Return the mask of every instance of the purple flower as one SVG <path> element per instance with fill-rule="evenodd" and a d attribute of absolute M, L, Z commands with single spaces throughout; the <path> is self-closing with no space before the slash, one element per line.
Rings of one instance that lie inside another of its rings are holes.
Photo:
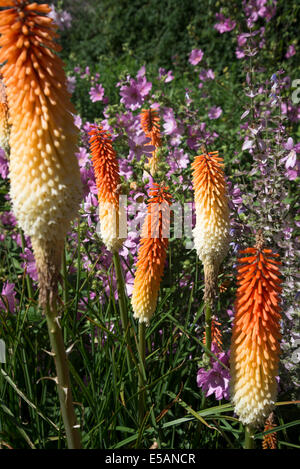
<path fill-rule="evenodd" d="M 190 54 L 189 58 L 189 62 L 193 65 L 195 66 L 196 65 L 202 60 L 203 56 L 204 55 L 202 50 L 200 49 L 193 49 Z"/>
<path fill-rule="evenodd" d="M 53 19 L 54 23 L 56 23 L 59 29 L 63 30 L 66 29 L 70 28 L 71 26 L 72 17 L 70 13 L 64 10 L 56 10 L 54 5 L 52 4 L 50 5 L 51 9 L 51 10 L 48 16 Z"/>
<path fill-rule="evenodd" d="M 16 301 L 15 296 L 16 296 L 16 292 L 14 290 L 15 284 L 13 283 L 5 282 L 2 289 L 1 294 L 3 298 L 3 300 L 0 296 L 0 309 L 6 311 L 7 307 L 11 314 L 15 312 Z"/>
<path fill-rule="evenodd" d="M 100 84 L 98 84 L 91 88 L 89 92 L 90 98 L 92 102 L 102 101 L 104 97 L 104 91 L 105 91 L 102 85 Z"/>
<path fill-rule="evenodd" d="M 215 106 L 211 107 L 208 113 L 208 115 L 209 119 L 214 120 L 212 119 L 217 119 L 221 116 L 222 112 L 222 111 L 221 107 L 220 107 Z"/>
<path fill-rule="evenodd" d="M 79 166 L 81 167 L 85 167 L 87 163 L 90 163 L 90 157 L 88 152 L 85 147 L 79 147 L 79 151 L 76 153 L 77 159 L 78 157 Z"/>
<path fill-rule="evenodd" d="M 3 225 L 9 225 L 7 226 L 13 227 L 17 225 L 16 219 L 14 215 L 11 211 L 4 211 L 0 216 L 0 220 Z"/>
<path fill-rule="evenodd" d="M 229 369 L 224 367 L 217 361 L 212 359 L 213 363 L 211 369 L 207 370 L 200 368 L 197 373 L 197 384 L 205 394 L 206 398 L 214 393 L 216 399 L 220 400 L 223 398 L 229 400 L 229 388 L 230 374 Z M 215 350 L 212 350 L 221 362 L 228 367 L 229 365 L 229 353 L 222 352 L 217 354 Z"/>
<path fill-rule="evenodd" d="M 201 134 L 200 129 L 195 125 L 191 125 L 193 126 L 188 126 L 188 136 L 189 136 L 186 142 L 188 146 L 191 150 L 197 150 L 200 144 L 200 140 Z"/>
<path fill-rule="evenodd" d="M 168 72 L 163 68 L 159 68 L 159 74 L 158 79 L 166 83 L 170 82 L 174 79 L 174 75 L 173 77 L 172 72 L 170 69 Z"/>
<path fill-rule="evenodd" d="M 299 175 L 300 177 L 300 161 L 297 157 L 297 153 L 300 153 L 300 143 L 294 145 L 293 139 L 290 136 L 284 146 L 284 147 L 289 153 L 280 160 L 280 162 L 285 164 L 286 171 L 287 169 L 286 175 L 289 180 L 295 180 Z"/>
<path fill-rule="evenodd" d="M 80 129 L 82 125 L 82 120 L 80 116 L 81 115 L 75 115 L 74 118 L 74 122 L 75 126 L 79 128 Z"/>
<path fill-rule="evenodd" d="M 134 157 L 138 160 L 140 159 L 142 155 L 146 156 L 151 157 L 153 152 L 156 148 L 152 145 L 149 145 L 150 139 L 145 136 L 145 134 L 141 134 L 139 135 L 135 135 L 129 138 L 128 142 L 130 149 Z"/>
<path fill-rule="evenodd" d="M 244 48 L 243 50 L 241 47 L 237 47 L 235 51 L 236 55 L 237 58 L 240 59 L 244 58 L 245 56 Z"/>
<path fill-rule="evenodd" d="M 174 172 L 187 168 L 190 162 L 189 157 L 187 153 L 185 153 L 183 149 L 176 148 L 173 152 L 168 155 L 167 161 L 170 167 L 170 169 L 166 175 L 167 177 L 171 177 Z"/>
<path fill-rule="evenodd" d="M 297 123 L 300 119 L 300 106 L 293 106 L 291 102 L 290 101 L 285 102 L 287 101 L 281 103 L 281 110 L 282 114 L 287 115 L 288 119 L 293 122 Z"/>
<path fill-rule="evenodd" d="M 139 91 L 143 98 L 147 96 L 152 88 L 152 84 L 151 82 L 147 82 L 146 77 L 147 76 L 141 76 L 143 77 L 138 77 L 137 86 L 138 84 Z"/>
<path fill-rule="evenodd" d="M 0 149 L 0 174 L 3 179 L 5 179 L 8 177 L 9 171 L 8 161 L 5 155 L 5 151 L 1 148 Z"/>
<path fill-rule="evenodd" d="M 174 115 L 174 111 L 170 108 L 166 108 L 164 111 L 163 116 L 164 123 L 163 125 L 164 129 L 164 133 L 167 135 L 171 135 L 177 132 L 178 130 L 177 123 Z"/>
<path fill-rule="evenodd" d="M 215 77 L 214 73 L 212 69 L 203 69 L 200 71 L 199 78 L 202 81 L 213 80 Z"/>
<path fill-rule="evenodd" d="M 133 79 L 130 80 L 130 84 L 129 86 L 125 85 L 121 86 L 120 91 L 121 98 L 120 102 L 124 104 L 126 108 L 130 109 L 134 111 L 142 106 L 144 100 L 142 95 L 140 91 L 140 88 L 137 82 Z"/>
<path fill-rule="evenodd" d="M 264 18 L 267 22 L 271 20 L 271 18 L 275 15 L 276 11 L 276 4 L 277 0 L 273 0 L 269 3 L 268 0 L 243 0 L 243 7 L 245 14 L 247 18 L 247 24 L 249 28 L 252 28 L 254 24 L 259 18 L 259 17 Z"/>
<path fill-rule="evenodd" d="M 296 52 L 295 45 L 291 44 L 288 48 L 286 53 L 285 56 L 287 59 L 291 57 L 296 54 Z"/>
<path fill-rule="evenodd" d="M 75 90 L 76 84 L 76 77 L 74 76 L 68 76 L 67 79 L 67 91 L 71 94 L 73 94 Z"/>
<path fill-rule="evenodd" d="M 218 13 L 217 12 L 216 17 L 219 22 L 214 25 L 214 27 L 219 33 L 223 34 L 224 32 L 228 32 L 234 29 L 236 25 L 236 22 L 233 20 L 229 18 L 225 18 L 223 14 L 222 13 Z"/>

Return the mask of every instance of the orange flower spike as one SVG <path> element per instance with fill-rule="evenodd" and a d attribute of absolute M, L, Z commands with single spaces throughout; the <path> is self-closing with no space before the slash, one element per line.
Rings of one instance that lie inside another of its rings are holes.
<path fill-rule="evenodd" d="M 61 59 L 53 52 L 61 49 L 55 41 L 57 28 L 52 19 L 46 15 L 51 11 L 49 5 L 32 3 L 27 0 L 1 0 L 1 6 L 6 8 L 0 11 L 0 62 L 4 64 L 1 70 L 6 92 L 11 127 L 10 138 L 10 176 L 11 188 L 10 193 L 14 212 L 19 224 L 27 236 L 30 236 L 37 264 L 40 288 L 40 303 L 45 304 L 46 296 L 54 297 L 56 293 L 57 278 L 59 274 L 64 238 L 78 210 L 81 198 L 81 184 L 79 167 L 76 155 L 78 135 L 78 130 L 74 124 L 74 111 L 66 85 L 66 78 Z"/>
<path fill-rule="evenodd" d="M 161 143 L 160 126 L 158 112 L 154 109 L 148 109 L 150 110 L 143 109 L 140 115 L 141 122 L 141 126 L 145 133 L 146 137 L 150 138 L 150 144 L 155 147 L 154 151 L 151 158 L 149 158 L 148 163 L 150 170 L 151 175 L 154 176 L 157 170 L 158 164 L 158 148 L 160 147 Z"/>
<path fill-rule="evenodd" d="M 258 241 L 254 250 L 244 250 L 239 254 L 251 254 L 248 261 L 255 265 L 255 269 L 247 279 L 248 289 L 245 289 L 245 284 L 241 287 L 243 275 L 239 276 L 235 307 L 236 311 L 232 335 L 230 363 L 232 380 L 231 385 L 231 394 L 236 413 L 244 425 L 258 426 L 264 423 L 265 418 L 270 414 L 275 404 L 277 393 L 277 383 L 276 378 L 278 371 L 280 348 L 279 344 L 280 336 L 280 290 L 279 285 L 282 281 L 276 272 L 276 287 L 266 288 L 266 284 L 260 280 L 264 277 L 264 272 L 269 272 L 268 267 L 271 260 L 275 255 L 269 250 L 263 250 Z M 242 263 L 239 262 L 238 272 L 246 264 L 246 258 L 242 258 Z M 256 260 L 252 260 L 254 252 Z M 258 272 L 262 275 L 257 277 Z"/>
<path fill-rule="evenodd" d="M 122 245 L 123 239 L 119 238 L 119 224 L 120 220 L 119 201 L 119 190 L 121 182 L 119 172 L 119 168 L 116 153 L 112 146 L 111 134 L 105 132 L 100 125 L 92 128 L 89 133 L 90 137 L 90 146 L 96 182 L 98 193 L 99 209 L 100 227 L 102 239 L 108 250 L 113 251 L 118 251 Z"/>
<path fill-rule="evenodd" d="M 263 436 L 262 447 L 264 450 L 273 449 L 277 449 L 277 432 L 273 432 Z M 274 416 L 273 412 L 272 412 L 265 422 L 264 431 L 265 432 L 271 430 L 276 427 L 275 423 L 274 422 Z"/>
<path fill-rule="evenodd" d="M 222 351 L 222 344 L 223 346 L 222 339 L 222 334 L 219 328 L 220 325 L 221 327 L 221 323 L 219 322 L 213 317 L 212 319 L 211 328 L 211 340 L 212 344 L 215 344 L 219 351 Z M 204 331 L 203 340 L 203 344 L 206 345 L 206 331 Z"/>
<path fill-rule="evenodd" d="M 195 160 L 192 164 L 193 174 L 193 182 L 196 213 L 196 225 L 193 231 L 195 246 L 198 255 L 203 264 L 206 278 L 205 299 L 211 301 L 214 294 L 215 285 L 219 267 L 227 252 L 229 245 L 229 211 L 228 198 L 222 158 L 218 157 L 218 151 L 196 156 Z"/>
<path fill-rule="evenodd" d="M 166 258 L 168 243 L 169 220 L 171 200 L 171 195 L 167 192 L 169 188 L 154 184 L 149 193 L 148 207 L 147 214 L 142 229 L 142 236 L 140 242 L 132 297 L 131 301 L 134 313 L 134 317 L 140 321 L 148 324 L 156 308 L 158 295 Z"/>

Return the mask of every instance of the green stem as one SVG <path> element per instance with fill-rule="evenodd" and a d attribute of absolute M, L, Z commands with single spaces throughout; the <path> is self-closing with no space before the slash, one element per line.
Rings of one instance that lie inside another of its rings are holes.
<path fill-rule="evenodd" d="M 126 356 L 129 375 L 131 381 L 131 361 L 129 351 L 131 341 L 130 339 L 128 314 L 126 297 L 125 288 L 125 284 L 119 254 L 116 250 L 113 254 L 113 259 L 117 281 L 118 297 L 122 327 L 123 328 L 124 338 L 126 346 Z"/>
<path fill-rule="evenodd" d="M 205 328 L 206 346 L 210 352 L 211 350 L 211 346 L 212 338 L 211 334 L 212 318 L 212 306 L 210 302 L 208 300 L 205 304 Z M 210 360 L 210 355 L 208 354 L 206 354 L 208 357 Z"/>
<path fill-rule="evenodd" d="M 28 296 L 29 299 L 33 299 L 34 295 L 32 284 L 30 276 L 26 273 L 26 281 Z M 26 246 L 24 234 L 22 230 L 20 230 L 21 240 L 21 242 L 23 254 L 25 253 L 25 250 Z"/>
<path fill-rule="evenodd" d="M 253 435 L 253 431 L 249 426 L 245 426 L 245 442 L 244 449 L 254 449 L 255 447 L 255 445 Z"/>
<path fill-rule="evenodd" d="M 121 318 L 122 325 L 124 333 L 127 334 L 128 330 L 128 315 L 126 299 L 125 290 L 125 284 L 122 271 L 120 260 L 119 253 L 115 251 L 113 254 L 113 259 L 115 270 L 117 282 L 118 293 L 119 303 Z"/>
<path fill-rule="evenodd" d="M 145 368 L 145 364 L 146 346 L 145 335 L 146 327 L 145 323 L 139 323 L 138 330 L 138 347 L 139 359 L 140 365 L 139 363 L 138 384 L 138 421 L 140 426 L 142 425 L 145 415 L 145 388 L 146 379 Z"/>
<path fill-rule="evenodd" d="M 55 303 L 50 308 L 49 301 L 45 312 L 46 316 L 52 352 L 53 354 L 56 368 L 57 378 L 57 385 L 59 397 L 62 416 L 66 433 L 68 448 L 71 449 L 80 449 L 81 445 L 80 439 L 80 435 L 76 421 L 76 417 L 73 405 L 73 400 L 72 395 L 67 357 L 64 345 L 63 338 Z"/>
<path fill-rule="evenodd" d="M 65 247 L 64 247 L 62 259 L 62 265 L 63 283 L 63 299 L 65 307 L 68 302 L 69 297 L 68 292 L 67 273 L 67 266 L 66 255 L 66 251 Z"/>

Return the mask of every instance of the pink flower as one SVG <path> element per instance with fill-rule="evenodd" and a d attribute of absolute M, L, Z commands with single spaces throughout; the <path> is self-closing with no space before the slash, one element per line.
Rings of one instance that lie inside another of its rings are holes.
<path fill-rule="evenodd" d="M 76 82 L 76 77 L 74 76 L 68 76 L 67 79 L 67 89 L 70 94 L 73 94 L 74 90 L 75 92 Z"/>
<path fill-rule="evenodd" d="M 289 180 L 295 180 L 300 174 L 300 162 L 297 158 L 297 153 L 300 153 L 300 143 L 294 145 L 293 139 L 290 136 L 284 146 L 287 151 L 289 151 L 289 153 L 280 160 L 280 162 L 285 164 L 286 171 L 287 169 L 286 175 Z"/>
<path fill-rule="evenodd" d="M 13 283 L 5 282 L 2 289 L 1 294 L 3 298 L 3 300 L 0 296 L 0 309 L 5 311 L 9 310 L 10 314 L 15 312 L 16 301 L 15 299 L 16 293 L 14 290 L 15 284 Z"/>
<path fill-rule="evenodd" d="M 199 78 L 201 81 L 214 80 L 215 76 L 215 75 L 212 69 L 203 69 L 200 71 Z"/>
<path fill-rule="evenodd" d="M 229 18 L 225 18 L 223 14 L 222 13 L 218 13 L 217 12 L 216 17 L 219 22 L 214 25 L 214 27 L 219 33 L 223 34 L 224 32 L 228 32 L 234 29 L 237 23 Z"/>
<path fill-rule="evenodd" d="M 104 97 L 104 91 L 105 91 L 102 85 L 100 84 L 98 84 L 90 89 L 89 93 L 91 101 L 93 102 L 102 101 Z"/>
<path fill-rule="evenodd" d="M 208 113 L 208 115 L 209 119 L 214 120 L 212 119 L 217 119 L 221 116 L 222 112 L 222 111 L 221 107 L 218 107 L 214 106 L 212 107 L 211 107 Z"/>
<path fill-rule="evenodd" d="M 0 149 L 0 176 L 4 179 L 6 179 L 8 177 L 9 171 L 8 161 L 5 155 L 5 151 L 1 148 Z"/>
<path fill-rule="evenodd" d="M 203 56 L 204 55 L 202 50 L 200 49 L 193 49 L 190 54 L 189 58 L 189 62 L 193 65 L 195 66 L 196 65 L 202 60 Z"/>
<path fill-rule="evenodd" d="M 139 76 L 137 81 L 131 78 L 128 85 L 121 85 L 120 92 L 121 98 L 120 102 L 124 104 L 126 108 L 130 109 L 133 111 L 141 107 L 144 101 L 145 95 L 146 97 L 152 87 L 152 83 L 148 82 L 147 81 L 145 76 Z"/>
<path fill-rule="evenodd" d="M 166 83 L 170 82 L 174 79 L 174 75 L 173 77 L 172 72 L 170 69 L 168 72 L 163 68 L 159 68 L 159 74 L 158 79 Z"/>
<path fill-rule="evenodd" d="M 220 400 L 223 398 L 229 400 L 229 388 L 230 374 L 229 369 L 222 366 L 217 360 L 211 359 L 212 364 L 212 368 L 208 370 L 203 369 L 205 368 L 200 368 L 197 373 L 197 384 L 204 392 L 206 397 L 214 394 L 216 399 Z M 229 359 L 228 354 L 224 352 L 218 353 L 216 349 L 213 344 L 212 350 L 220 361 L 227 367 L 229 366 Z"/>
<path fill-rule="evenodd" d="M 86 149 L 85 147 L 79 147 L 79 151 L 76 153 L 77 159 L 78 157 L 79 166 L 81 167 L 85 167 L 87 163 L 90 163 L 90 159 L 89 154 Z"/>
<path fill-rule="evenodd" d="M 151 157 L 153 152 L 156 148 L 154 146 L 150 144 L 150 138 L 147 138 L 144 133 L 139 134 L 141 135 L 135 135 L 131 137 L 128 139 L 128 143 L 130 150 L 130 151 L 137 160 L 139 160 L 143 154 L 144 155 L 150 157 Z"/>
<path fill-rule="evenodd" d="M 291 57 L 296 54 L 296 52 L 295 45 L 291 44 L 288 48 L 286 53 L 285 56 L 287 59 Z"/>
<path fill-rule="evenodd" d="M 164 132 L 166 135 L 170 135 L 174 134 L 177 130 L 177 123 L 174 114 L 173 110 L 171 108 L 167 108 L 164 110 L 164 114 L 163 116 L 164 122 L 163 126 L 164 128 Z"/>

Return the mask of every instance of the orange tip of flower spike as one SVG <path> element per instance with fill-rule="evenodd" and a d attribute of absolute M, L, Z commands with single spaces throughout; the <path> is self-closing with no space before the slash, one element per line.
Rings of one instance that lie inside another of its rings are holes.
<path fill-rule="evenodd" d="M 150 138 L 150 144 L 155 147 L 155 149 L 152 154 L 152 156 L 148 160 L 147 166 L 149 167 L 151 176 L 154 176 L 157 171 L 158 167 L 159 159 L 158 148 L 160 147 L 161 143 L 160 125 L 159 118 L 157 110 L 151 108 L 149 109 L 143 109 L 140 114 L 141 126 L 147 138 Z"/>
<path fill-rule="evenodd" d="M 100 228 L 102 239 L 108 250 L 112 251 L 120 249 L 124 239 L 119 238 L 119 224 L 120 220 L 119 205 L 119 189 L 121 182 L 119 172 L 119 167 L 116 153 L 112 145 L 111 135 L 107 132 L 99 125 L 92 128 L 89 133 L 90 137 L 89 142 L 92 156 L 92 160 L 98 192 L 99 208 Z"/>
<path fill-rule="evenodd" d="M 168 188 L 155 183 L 149 191 L 148 208 L 147 213 L 142 230 L 142 236 L 140 242 L 132 298 L 131 300 L 135 318 L 148 324 L 156 308 L 157 300 L 165 263 L 168 244 L 168 235 L 170 216 L 171 195 L 168 192 Z"/>

